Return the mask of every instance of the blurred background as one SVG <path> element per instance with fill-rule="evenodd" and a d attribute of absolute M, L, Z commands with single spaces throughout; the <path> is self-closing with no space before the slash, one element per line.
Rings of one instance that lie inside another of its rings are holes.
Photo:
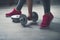
<path fill-rule="evenodd" d="M 12 22 L 12 19 L 11 18 L 7 18 L 6 16 L 6 12 L 7 13 L 11 12 L 15 7 L 16 9 L 16 6 L 18 2 L 18 0 L 0 0 L 0 40 L 60 40 L 60 0 L 51 0 L 51 5 L 52 3 L 51 7 L 51 11 L 54 16 L 54 18 L 49 27 L 51 29 L 40 29 L 40 26 L 39 26 L 42 20 L 42 17 L 44 13 L 43 5 L 42 4 L 41 6 L 42 2 L 41 0 L 33 0 L 33 2 L 34 4 L 38 4 L 39 5 L 35 5 L 33 7 L 33 11 L 37 12 L 39 18 L 37 22 L 39 24 L 35 25 L 31 25 L 27 27 L 26 28 L 21 25 L 20 23 L 16 23 Z M 22 11 L 22 13 L 28 16 L 28 10 L 26 5 L 24 5 L 21 11 Z M 29 25 L 29 22 L 28 23 Z"/>
<path fill-rule="evenodd" d="M 0 0 L 0 6 L 3 5 L 13 5 L 18 3 L 18 0 Z M 60 4 L 60 0 L 51 0 L 51 3 L 54 4 Z M 40 3 L 41 0 L 33 0 L 35 4 L 41 4 L 41 1 Z"/>

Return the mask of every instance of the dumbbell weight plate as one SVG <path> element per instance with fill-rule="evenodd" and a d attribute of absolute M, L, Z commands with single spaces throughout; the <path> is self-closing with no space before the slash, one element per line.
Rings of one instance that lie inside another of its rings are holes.
<path fill-rule="evenodd" d="M 12 21 L 15 23 L 21 22 L 19 20 L 20 15 L 14 15 L 12 16 L 11 17 Z"/>
<path fill-rule="evenodd" d="M 35 22 L 38 20 L 38 14 L 36 12 L 32 12 L 32 21 Z"/>
<path fill-rule="evenodd" d="M 24 26 L 27 24 L 27 17 L 23 14 L 21 14 L 19 19 L 21 24 Z"/>

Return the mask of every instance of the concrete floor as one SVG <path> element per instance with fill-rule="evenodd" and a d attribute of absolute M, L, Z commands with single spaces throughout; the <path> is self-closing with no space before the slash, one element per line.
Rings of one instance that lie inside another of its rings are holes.
<path fill-rule="evenodd" d="M 42 5 L 34 5 L 33 10 L 34 11 L 36 11 L 37 12 L 39 16 L 38 25 L 30 25 L 31 28 L 27 27 L 25 28 L 19 23 L 13 23 L 11 19 L 12 18 L 6 18 L 5 15 L 6 13 L 11 11 L 14 7 L 15 7 L 17 6 L 4 7 L 0 7 L 0 40 L 60 40 L 60 14 L 59 16 L 60 12 L 60 5 L 53 5 L 51 6 L 51 10 L 54 16 L 54 18 L 52 22 L 49 27 L 51 28 L 49 29 L 39 29 L 39 26 L 41 22 L 42 18 L 44 11 L 43 13 L 43 9 Z M 22 9 L 24 15 L 25 13 L 26 17 L 28 14 L 27 7 L 25 5 Z"/>

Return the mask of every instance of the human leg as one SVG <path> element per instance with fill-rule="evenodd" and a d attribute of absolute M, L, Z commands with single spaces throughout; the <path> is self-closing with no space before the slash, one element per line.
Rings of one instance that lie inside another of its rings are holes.
<path fill-rule="evenodd" d="M 42 21 L 40 26 L 42 26 L 39 28 L 48 28 L 48 27 L 50 24 L 53 18 L 53 16 L 51 12 L 50 11 L 50 0 L 42 0 L 43 2 L 44 9 L 44 13 Z"/>
<path fill-rule="evenodd" d="M 26 0 L 19 0 L 16 8 L 13 9 L 12 12 L 7 13 L 6 16 L 7 17 L 11 17 L 13 15 L 21 15 L 21 10 Z"/>

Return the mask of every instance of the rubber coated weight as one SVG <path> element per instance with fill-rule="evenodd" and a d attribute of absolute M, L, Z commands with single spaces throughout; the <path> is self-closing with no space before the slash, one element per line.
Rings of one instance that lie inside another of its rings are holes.
<path fill-rule="evenodd" d="M 21 24 L 24 26 L 27 24 L 27 17 L 23 14 L 21 14 L 19 19 Z"/>
<path fill-rule="evenodd" d="M 38 20 L 38 14 L 36 12 L 32 12 L 32 21 L 35 22 Z"/>
<path fill-rule="evenodd" d="M 12 21 L 15 23 L 16 23 L 20 22 L 19 17 L 21 16 L 19 15 L 14 15 L 12 16 L 11 17 Z"/>

